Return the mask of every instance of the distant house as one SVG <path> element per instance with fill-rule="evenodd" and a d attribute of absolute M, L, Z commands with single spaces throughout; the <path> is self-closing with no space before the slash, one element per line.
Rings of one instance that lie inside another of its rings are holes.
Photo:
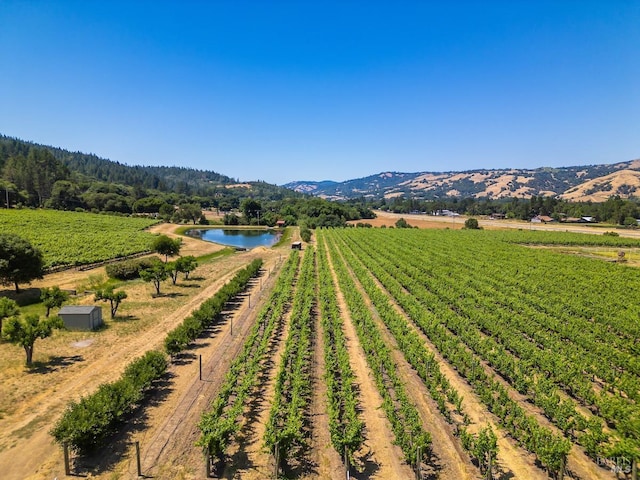
<path fill-rule="evenodd" d="M 276 222 L 276 226 L 279 228 L 281 228 L 285 226 L 286 225 L 286 221 L 284 220 L 277 220 Z"/>
<path fill-rule="evenodd" d="M 532 223 L 548 223 L 555 222 L 555 221 L 552 217 L 544 215 L 540 215 L 533 217 L 531 220 Z"/>
<path fill-rule="evenodd" d="M 590 216 L 582 216 L 579 221 L 582 223 L 592 223 L 596 221 L 594 217 Z"/>
<path fill-rule="evenodd" d="M 506 218 L 506 215 L 502 213 L 494 213 L 490 215 L 489 219 L 494 220 L 502 220 Z"/>
<path fill-rule="evenodd" d="M 68 305 L 61 308 L 58 314 L 62 319 L 66 328 L 73 330 L 94 330 L 103 324 L 102 317 L 102 309 L 97 306 L 86 306 Z"/>

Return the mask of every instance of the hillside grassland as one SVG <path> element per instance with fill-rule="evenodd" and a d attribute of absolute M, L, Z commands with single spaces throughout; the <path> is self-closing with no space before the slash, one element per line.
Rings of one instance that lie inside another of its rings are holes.
<path fill-rule="evenodd" d="M 51 210 L 13 209 L 0 211 L 0 231 L 4 233 L 14 233 L 28 240 L 43 252 L 45 268 L 67 265 L 71 266 L 92 263 L 149 250 L 153 235 L 143 230 L 157 223 L 157 221 L 145 218 L 125 217 L 88 213 Z"/>

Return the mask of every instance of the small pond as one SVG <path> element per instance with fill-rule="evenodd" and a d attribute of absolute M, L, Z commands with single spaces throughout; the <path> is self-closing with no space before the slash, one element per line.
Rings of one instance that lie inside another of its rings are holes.
<path fill-rule="evenodd" d="M 281 232 L 272 230 L 224 229 L 213 228 L 215 229 L 194 229 L 187 232 L 189 236 L 197 237 L 203 240 L 238 248 L 249 249 L 261 246 L 269 247 L 276 243 L 280 238 Z"/>

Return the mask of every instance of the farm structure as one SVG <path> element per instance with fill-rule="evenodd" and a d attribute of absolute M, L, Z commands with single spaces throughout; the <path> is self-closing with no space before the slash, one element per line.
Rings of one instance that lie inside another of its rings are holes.
<path fill-rule="evenodd" d="M 63 306 L 58 315 L 63 319 L 65 327 L 72 330 L 94 330 L 103 324 L 102 317 L 102 311 L 100 307 L 96 306 Z"/>

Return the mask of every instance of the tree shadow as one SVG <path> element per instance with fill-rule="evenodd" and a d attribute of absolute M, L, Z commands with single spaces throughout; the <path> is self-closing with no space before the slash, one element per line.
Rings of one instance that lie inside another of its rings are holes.
<path fill-rule="evenodd" d="M 83 477 L 96 476 L 113 470 L 116 465 L 129 455 L 132 443 L 131 438 L 148 428 L 149 416 L 146 409 L 160 405 L 173 390 L 173 379 L 175 375 L 168 371 L 162 378 L 155 382 L 152 389 L 147 392 L 143 401 L 116 427 L 117 433 L 111 436 L 104 442 L 106 446 L 84 455 L 73 455 L 72 475 Z"/>
<path fill-rule="evenodd" d="M 181 288 L 200 288 L 201 285 L 196 283 L 178 283 L 174 286 Z"/>
<path fill-rule="evenodd" d="M 84 357 L 81 355 L 75 355 L 73 356 L 56 356 L 50 357 L 48 361 L 44 362 L 40 361 L 33 362 L 31 366 L 28 367 L 28 373 L 39 374 L 47 374 L 70 366 L 79 362 L 84 361 Z"/>
<path fill-rule="evenodd" d="M 180 352 L 172 357 L 171 363 L 174 365 L 181 366 L 190 364 L 196 360 L 197 356 L 196 354 L 188 352 Z"/>
<path fill-rule="evenodd" d="M 154 293 L 152 294 L 152 298 L 173 298 L 182 297 L 186 295 L 183 293 L 178 292 L 164 293 L 161 292 L 160 294 Z"/>
<path fill-rule="evenodd" d="M 138 317 L 134 315 L 117 315 L 113 318 L 111 318 L 111 321 L 115 323 L 121 323 L 139 320 L 139 317 Z"/>
<path fill-rule="evenodd" d="M 19 307 L 23 307 L 34 304 L 40 303 L 40 298 L 41 292 L 40 288 L 29 287 L 31 288 L 21 288 L 19 293 L 16 293 L 14 288 L 13 290 L 8 289 L 0 291 L 0 296 L 9 298 L 13 300 L 17 303 Z"/>

